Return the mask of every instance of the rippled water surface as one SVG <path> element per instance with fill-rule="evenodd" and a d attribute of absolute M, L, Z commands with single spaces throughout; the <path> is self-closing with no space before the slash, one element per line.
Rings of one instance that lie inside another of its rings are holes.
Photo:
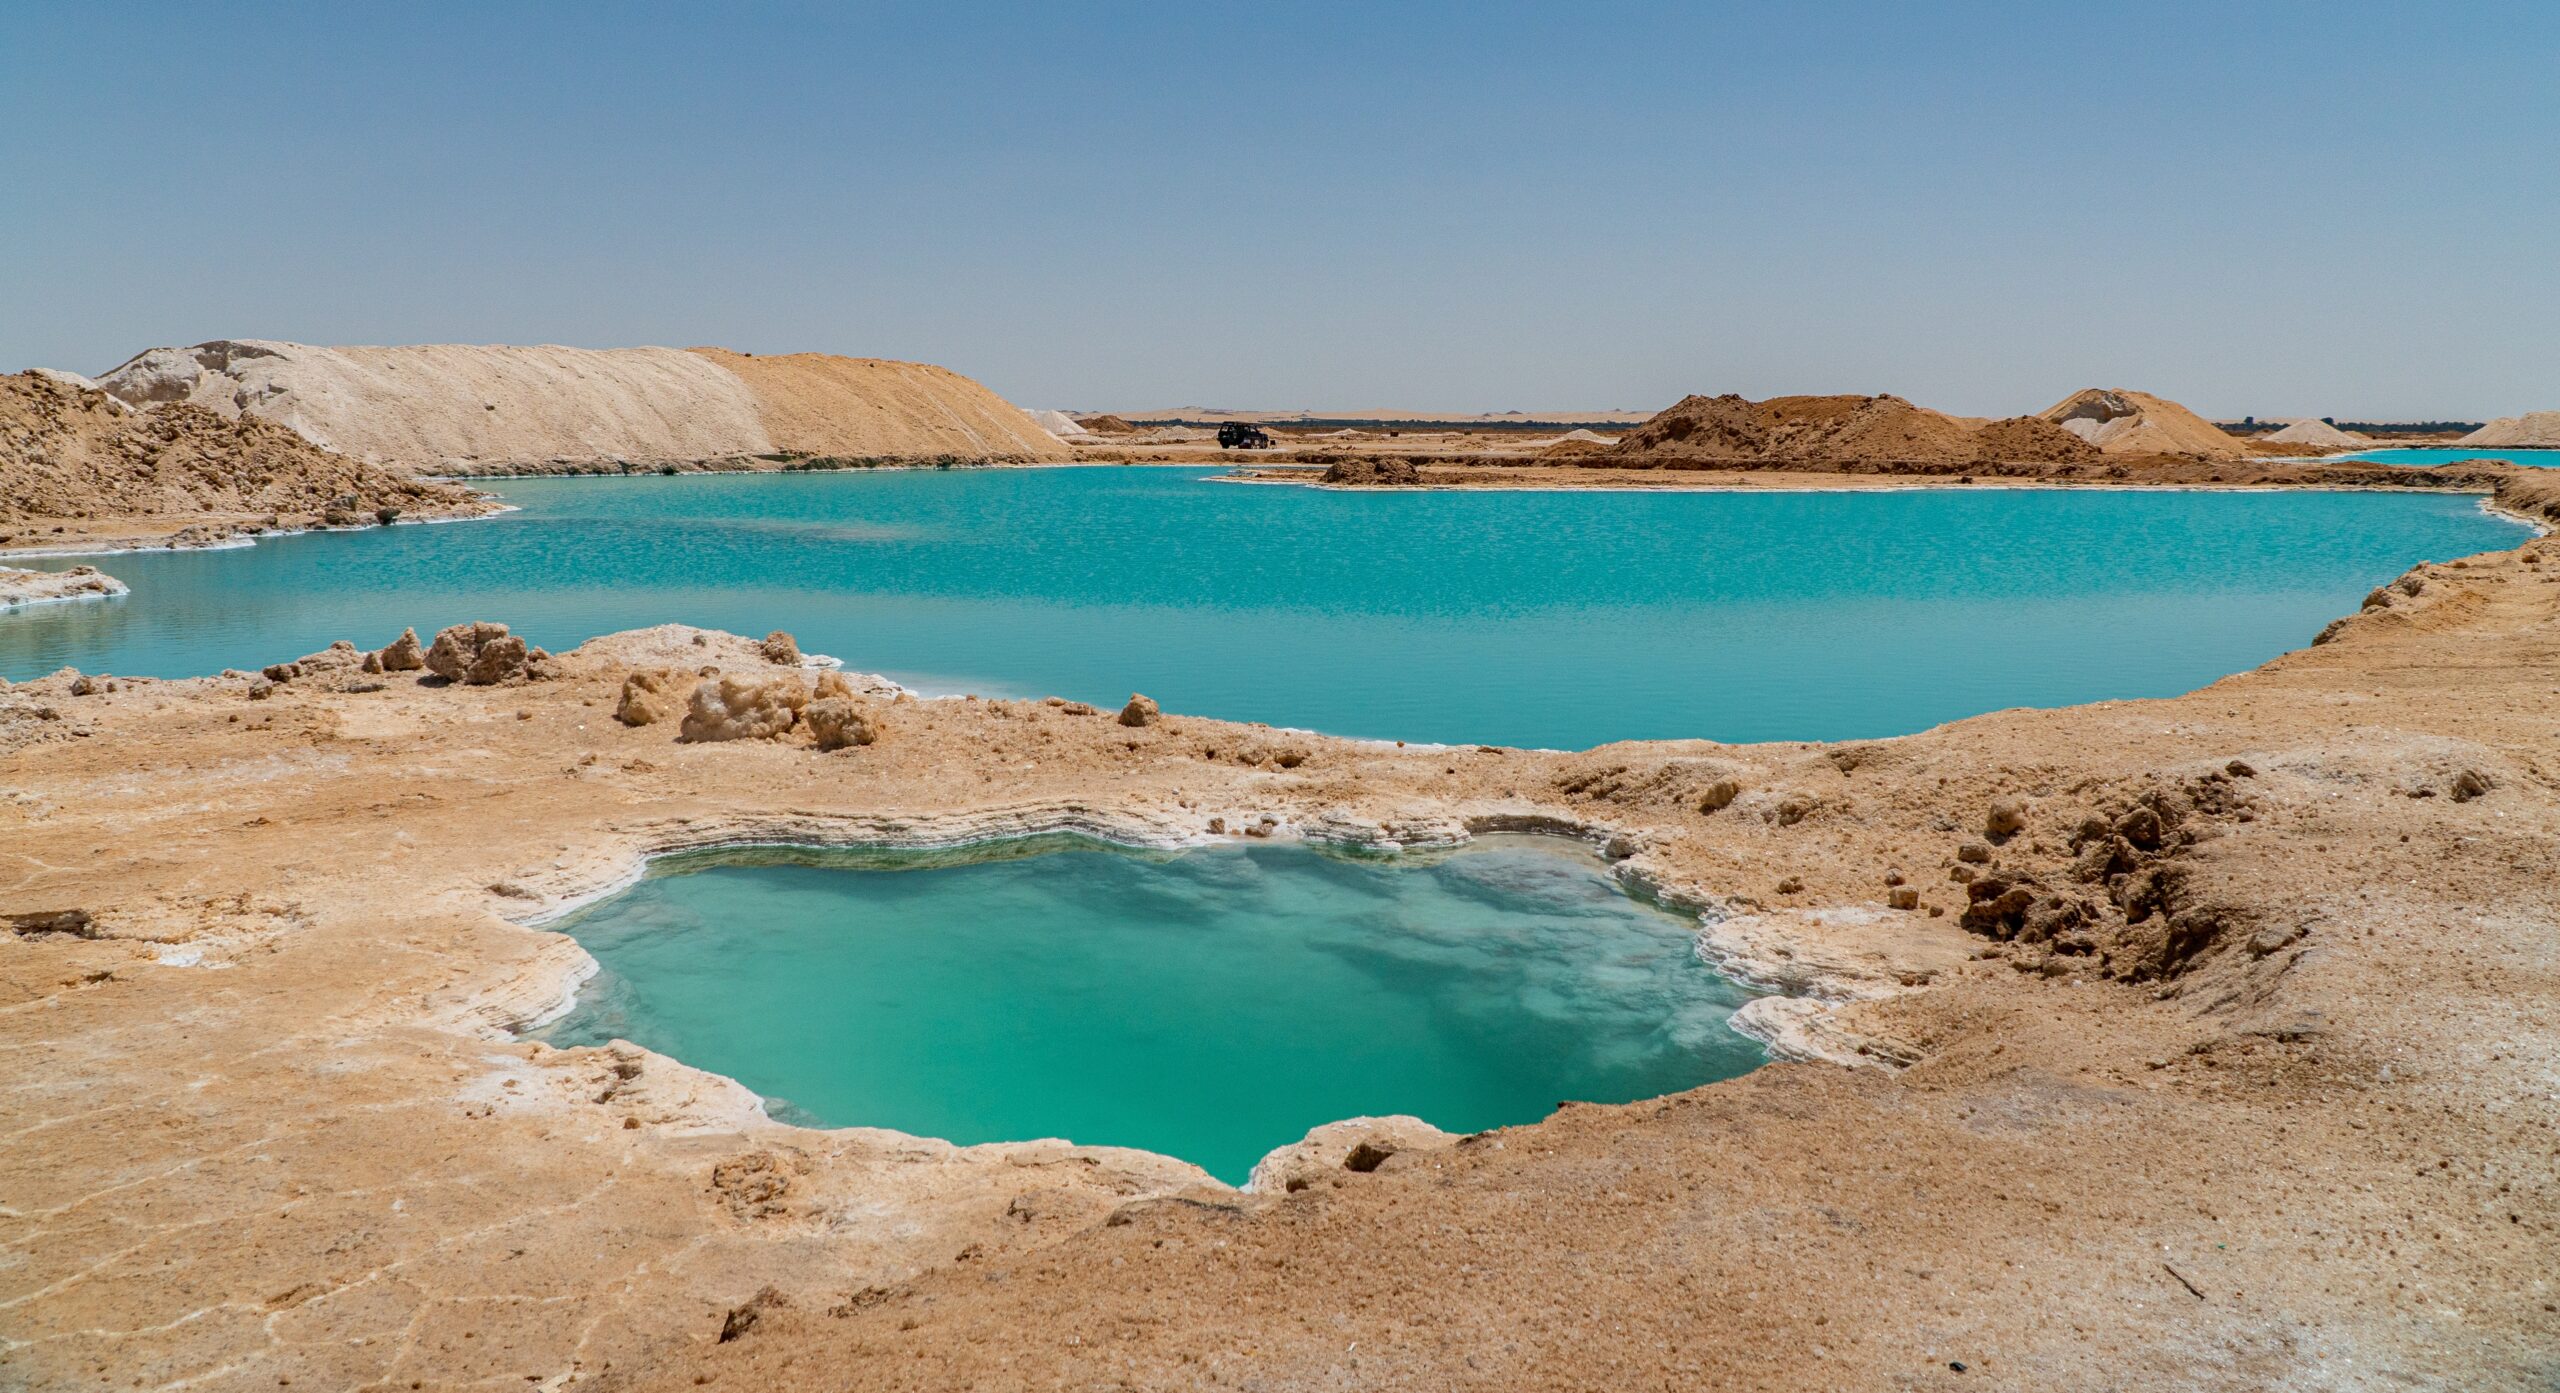
<path fill-rule="evenodd" d="M 1747 995 L 1698 961 L 1688 920 L 1626 896 L 1586 851 L 1546 839 L 1496 838 L 1459 852 L 1367 859 L 1269 843 L 1147 855 L 1054 837 L 938 854 L 770 852 L 660 863 L 651 879 L 563 924 L 605 967 L 572 1015 L 542 1033 L 558 1045 L 628 1039 L 746 1083 L 782 1117 L 814 1125 L 876 1125 L 965 1143 L 1054 1137 L 1175 1154 L 1239 1183 L 1257 1158 L 1322 1123 L 1361 1115 L 1412 1114 L 1459 1133 L 1538 1120 L 1563 1101 L 1623 1102 L 1682 1090 L 1755 1068 L 1764 1055 L 1727 1024 Z"/>
<path fill-rule="evenodd" d="M 613 630 L 676 620 L 748 633 L 792 629 L 805 647 L 931 690 L 1070 697 L 1113 705 L 1142 690 L 1172 710 L 1374 737 L 1572 747 L 1634 737 L 1843 738 L 1903 733 L 1994 708 L 2180 693 L 2299 645 L 2409 564 L 2511 545 L 2522 533 L 2465 498 L 2345 493 L 2068 491 L 1361 493 L 1207 482 L 1211 469 L 1109 467 L 500 481 L 522 511 L 486 521 L 282 538 L 246 549 L 101 557 L 131 597 L 0 614 L 0 674 L 19 679 L 58 668 L 166 676 L 260 667 L 347 637 L 367 646 L 467 619 L 498 619 L 555 650 Z"/>

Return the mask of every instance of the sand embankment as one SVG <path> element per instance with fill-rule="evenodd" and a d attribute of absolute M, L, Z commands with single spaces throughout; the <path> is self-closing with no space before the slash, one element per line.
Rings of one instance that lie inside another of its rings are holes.
<path fill-rule="evenodd" d="M 149 350 L 97 379 L 104 390 L 137 408 L 179 403 L 276 422 L 325 447 L 378 464 L 411 470 L 464 473 L 618 464 L 653 465 L 792 455 L 879 458 L 1064 458 L 1066 448 L 975 381 L 934 366 L 803 354 L 764 359 L 715 349 L 446 345 L 332 348 L 276 341 L 238 340 Z"/>
<path fill-rule="evenodd" d="M 0 378 L 0 548 L 29 549 L 216 541 L 240 531 L 321 526 L 360 526 L 402 518 L 472 516 L 497 505 L 459 486 L 425 483 L 324 449 L 281 424 L 222 414 L 185 401 L 141 412 L 51 375 L 29 372 Z"/>
<path fill-rule="evenodd" d="M 826 457 L 1057 459 L 1072 453 L 1028 415 L 976 381 L 948 369 L 926 364 L 814 354 L 748 355 L 717 348 L 695 348 L 689 352 L 735 376 L 751 393 L 771 450 Z"/>
<path fill-rule="evenodd" d="M 2560 448 L 2560 411 L 2538 411 L 2519 416 L 2494 420 L 2453 443 L 2463 448 Z"/>
<path fill-rule="evenodd" d="M 876 743 L 822 754 L 804 733 L 707 745 L 613 719 L 630 671 L 808 682 L 753 642 L 667 630 L 594 641 L 518 685 L 431 684 L 323 654 L 288 677 L 0 686 L 0 1052 L 0 1386 L 85 1386 L 98 1371 L 206 1390 L 475 1384 L 633 1389 L 1260 1385 L 1503 1388 L 2323 1387 L 2333 1383 L 2523 1389 L 2548 1383 L 2560 1190 L 2555 1174 L 2560 812 L 2550 733 L 2560 726 L 2560 538 L 2405 574 L 2317 643 L 2184 697 L 1995 713 L 1900 739 L 1824 744 L 1625 743 L 1579 752 L 1390 747 L 1166 714 L 1138 727 L 1065 703 L 857 698 Z M 1711 949 L 1738 973 L 1805 991 L 1753 1016 L 1774 1038 L 1856 1067 L 1791 1062 L 1662 1101 L 1592 1106 L 1451 1143 L 1409 1136 L 1374 1167 L 1305 1166 L 1298 1191 L 1234 1193 L 1167 1159 L 1048 1143 L 964 1150 L 889 1133 L 778 1126 L 737 1085 L 633 1047 L 557 1050 L 505 1036 L 584 967 L 573 943 L 519 924 L 623 881 L 646 852 L 743 839 L 944 841 L 1051 826 L 1176 842 L 1239 829 L 1405 845 L 1522 826 L 1575 830 L 1675 902 L 1703 907 Z M 2548 510 L 2548 475 L 2486 468 L 2503 507 Z"/>

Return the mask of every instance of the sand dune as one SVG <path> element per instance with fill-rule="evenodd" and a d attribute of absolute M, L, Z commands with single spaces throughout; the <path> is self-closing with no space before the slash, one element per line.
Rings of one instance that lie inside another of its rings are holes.
<path fill-rule="evenodd" d="M 1060 443 L 981 385 L 936 366 L 807 354 L 762 358 L 716 349 L 434 345 L 330 348 L 278 341 L 240 340 L 149 350 L 99 378 L 101 388 L 135 407 L 185 403 L 276 422 L 325 447 L 380 464 L 456 472 L 598 461 L 679 462 L 790 452 L 823 455 L 1031 458 L 1064 455 Z"/>

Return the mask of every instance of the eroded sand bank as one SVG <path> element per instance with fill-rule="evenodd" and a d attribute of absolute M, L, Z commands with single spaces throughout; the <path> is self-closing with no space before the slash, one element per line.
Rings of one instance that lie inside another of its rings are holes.
<path fill-rule="evenodd" d="M 878 741 L 822 755 L 801 736 L 697 745 L 614 717 L 631 669 L 800 680 L 745 640 L 666 629 L 595 640 L 525 685 L 439 686 L 361 669 L 72 688 L 68 674 L 1 692 L 0 960 L 0 1379 L 35 1387 L 674 1387 L 1349 1386 L 1562 1387 L 2256 1386 L 2378 1382 L 2521 1388 L 2548 1383 L 2556 1319 L 2560 919 L 2560 541 L 2413 572 L 2318 644 L 2179 699 L 1992 714 L 1902 739 L 1834 745 L 1617 744 L 1575 754 L 1382 746 L 1171 715 L 1144 726 L 1045 702 L 857 700 Z M 573 942 L 522 924 L 624 880 L 647 853 L 730 840 L 933 841 L 1065 828 L 1160 842 L 1244 833 L 1406 841 L 1528 827 L 1591 836 L 1629 873 L 1709 912 L 1711 947 L 1737 974 L 1807 994 L 1752 1013 L 1798 1062 L 1655 1103 L 1566 1107 L 1549 1121 L 1440 1147 L 1413 1133 L 1375 1170 L 1305 1167 L 1297 1193 L 1240 1195 L 1166 1158 L 1043 1143 L 964 1149 L 888 1133 L 783 1128 L 734 1085 L 636 1049 L 554 1051 L 508 1033 L 557 1005 L 586 964 Z M 2547 487 L 2509 476 L 2507 506 L 2548 516 Z"/>

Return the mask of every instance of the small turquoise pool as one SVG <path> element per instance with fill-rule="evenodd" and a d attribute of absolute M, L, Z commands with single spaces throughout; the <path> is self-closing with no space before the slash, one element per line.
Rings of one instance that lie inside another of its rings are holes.
<path fill-rule="evenodd" d="M 1688 919 L 1626 895 L 1588 851 L 1554 839 L 1496 838 L 1451 852 L 1361 858 L 1293 844 L 1251 844 L 1147 854 L 1064 837 L 932 853 L 762 850 L 660 861 L 642 883 L 562 924 L 604 966 L 570 1015 L 539 1034 L 556 1045 L 599 1044 L 621 1037 L 745 1083 L 783 1119 L 819 1126 L 878 1126 L 966 1143 L 1055 1137 L 1169 1153 L 1239 1183 L 1260 1157 L 1323 1123 L 1361 1115 L 1413 1114 L 1455 1133 L 1539 1120 L 1562 1101 L 1623 1102 L 1675 1092 L 1749 1071 L 1765 1056 L 1727 1024 L 1747 994 L 1700 963 Z"/>
<path fill-rule="evenodd" d="M 131 596 L 0 614 L 0 677 L 25 678 L 56 669 L 178 677 L 289 660 L 341 638 L 378 646 L 400 630 L 492 618 L 555 650 L 619 629 L 679 621 L 756 635 L 786 627 L 804 646 L 932 692 L 1066 697 L 1115 706 L 1141 690 L 1170 710 L 1365 737 L 1569 748 L 1631 738 L 1834 739 L 1898 735 L 1995 708 L 2179 694 L 2298 646 L 2409 565 L 2513 545 L 2525 531 L 2463 497 L 2369 493 L 1940 489 L 1845 492 L 1351 492 L 1213 482 L 1217 471 L 1195 466 L 513 480 L 494 485 L 522 511 L 485 521 L 284 537 L 251 548 L 104 557 Z"/>

